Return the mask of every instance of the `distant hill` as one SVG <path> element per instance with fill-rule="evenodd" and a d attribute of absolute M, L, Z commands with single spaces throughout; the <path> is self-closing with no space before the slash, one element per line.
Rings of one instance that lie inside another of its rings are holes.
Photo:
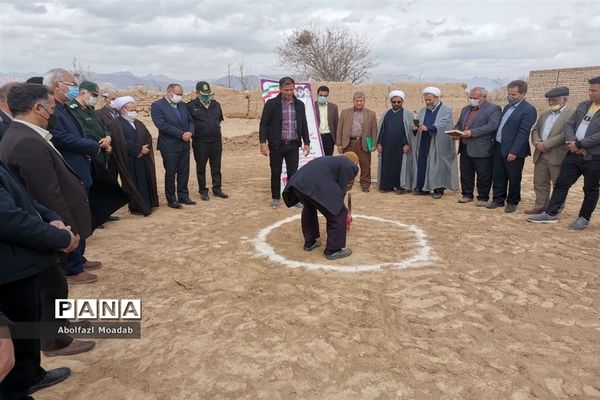
<path fill-rule="evenodd" d="M 128 71 L 101 73 L 90 72 L 89 79 L 105 87 L 116 89 L 126 89 L 137 85 L 141 85 L 153 90 L 162 91 L 171 83 L 177 83 L 182 85 L 185 91 L 191 91 L 195 90 L 196 81 L 175 79 L 162 74 L 154 75 L 137 76 Z M 376 74 L 368 77 L 364 83 L 379 83 L 388 84 L 406 82 L 410 83 L 427 82 L 450 83 L 466 83 L 468 88 L 482 86 L 489 90 L 494 90 L 506 84 L 507 80 L 498 78 L 476 77 L 462 79 L 443 77 L 418 77 L 408 74 Z M 242 85 L 238 76 L 225 76 L 217 79 L 199 78 L 205 80 L 212 84 L 242 90 Z M 0 73 L 0 84 L 10 81 L 24 81 L 33 76 L 42 76 L 40 72 L 29 72 L 25 73 Z M 247 78 L 250 88 L 259 87 L 259 77 L 255 75 L 249 75 Z"/>

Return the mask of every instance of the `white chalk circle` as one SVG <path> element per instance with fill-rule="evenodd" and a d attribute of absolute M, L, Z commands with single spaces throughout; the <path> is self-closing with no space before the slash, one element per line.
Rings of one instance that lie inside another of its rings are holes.
<path fill-rule="evenodd" d="M 268 243 L 267 238 L 270 233 L 283 225 L 291 222 L 295 220 L 300 219 L 300 215 L 294 215 L 273 224 L 259 231 L 257 237 L 251 241 L 259 255 L 266 257 L 272 261 L 283 265 L 289 268 L 304 268 L 312 270 L 324 270 L 340 272 L 364 272 L 380 270 L 384 268 L 404 269 L 409 268 L 421 267 L 431 263 L 437 259 L 432 249 L 427 240 L 426 235 L 423 230 L 414 225 L 405 224 L 397 221 L 389 220 L 377 217 L 361 215 L 353 215 L 353 219 L 364 219 L 396 225 L 413 233 L 416 239 L 415 254 L 405 259 L 394 262 L 386 262 L 375 264 L 351 265 L 340 265 L 312 263 L 290 260 L 277 253 L 273 247 Z"/>

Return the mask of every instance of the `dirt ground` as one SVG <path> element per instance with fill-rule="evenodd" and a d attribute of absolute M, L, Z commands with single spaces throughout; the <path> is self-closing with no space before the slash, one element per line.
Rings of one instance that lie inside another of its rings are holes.
<path fill-rule="evenodd" d="M 527 160 L 523 184 L 523 201 L 514 215 L 457 203 L 459 193 L 448 193 L 443 199 L 352 191 L 354 213 L 415 225 L 423 230 L 437 259 L 417 268 L 350 273 L 288 268 L 258 255 L 252 241 L 261 229 L 300 212 L 295 208 L 270 209 L 268 160 L 259 154 L 256 137 L 227 139 L 223 157 L 223 188 L 231 197 L 200 203 L 194 174 L 190 178 L 190 191 L 199 204 L 176 211 L 166 207 L 162 186 L 163 164 L 157 163 L 161 207 L 149 217 L 131 216 L 124 208 L 117 213 L 122 219 L 96 231 L 88 243 L 88 258 L 104 262 L 97 284 L 71 287 L 72 298 L 141 298 L 143 302 L 142 340 L 99 340 L 94 351 L 72 357 L 42 358 L 44 368 L 69 366 L 74 373 L 67 381 L 37 394 L 36 399 L 68 400 L 123 399 L 266 399 L 270 400 L 317 399 L 600 399 L 600 262 L 597 254 L 600 232 L 598 212 L 588 231 L 572 232 L 565 225 L 576 217 L 582 199 L 581 184 L 573 189 L 561 221 L 555 225 L 528 224 L 522 211 L 533 204 L 531 159 Z M 320 250 L 304 253 L 298 220 L 285 224 L 266 237 L 275 251 L 291 260 L 347 265 L 401 261 L 416 251 L 415 235 L 398 225 L 356 218 L 347 243 L 355 252 L 350 258 L 336 262 L 326 261 Z M 257 130 L 257 123 L 229 121 L 227 135 Z"/>

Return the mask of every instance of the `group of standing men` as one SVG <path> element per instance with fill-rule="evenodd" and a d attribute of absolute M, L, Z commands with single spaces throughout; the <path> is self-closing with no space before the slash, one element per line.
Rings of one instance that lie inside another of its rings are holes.
<path fill-rule="evenodd" d="M 598 199 L 598 168 L 600 152 L 600 112 L 600 77 L 590 79 L 589 100 L 580 104 L 576 111 L 567 106 L 569 91 L 568 87 L 557 87 L 545 93 L 550 109 L 542 113 L 539 119 L 535 108 L 526 100 L 527 83 L 521 80 L 512 81 L 506 86 L 508 104 L 503 108 L 487 100 L 487 91 L 480 86 L 469 90 L 468 105 L 462 109 L 457 124 L 453 123 L 451 107 L 441 102 L 441 89 L 427 86 L 422 93 L 424 106 L 415 116 L 403 107 L 405 93 L 396 89 L 389 94 L 390 108 L 382 115 L 378 126 L 375 112 L 365 108 L 365 95 L 361 91 L 353 94 L 353 106 L 338 113 L 336 105 L 328 101 L 329 89 L 324 86 L 319 87 L 315 104 L 317 123 L 326 156 L 331 155 L 336 146 L 340 154 L 351 151 L 357 155 L 360 168 L 360 185 L 363 192 L 369 192 L 371 183 L 371 153 L 376 149 L 380 154 L 379 191 L 400 194 L 431 195 L 435 199 L 441 199 L 446 189 L 458 190 L 460 176 L 461 198 L 457 201 L 463 204 L 475 201 L 477 206 L 492 209 L 503 207 L 506 213 L 514 213 L 521 201 L 521 181 L 526 158 L 530 155 L 530 139 L 535 149 L 534 154 L 535 172 L 534 176 L 535 206 L 525 211 L 531 222 L 552 223 L 557 221 L 569 188 L 580 176 L 584 175 L 584 200 L 579 217 L 569 225 L 570 230 L 586 229 Z M 279 207 L 281 163 L 286 160 L 288 181 L 297 172 L 299 147 L 307 151 L 310 145 L 302 103 L 294 97 L 294 80 L 286 76 L 280 82 L 281 94 L 267 102 L 261 118 L 260 129 L 261 153 L 270 156 L 272 208 Z M 461 131 L 460 135 L 452 136 L 445 133 L 452 130 Z M 556 184 L 552 198 L 550 188 Z"/>
<path fill-rule="evenodd" d="M 55 299 L 68 299 L 68 284 L 94 283 L 98 278 L 92 271 L 102 268 L 102 263 L 85 259 L 85 241 L 107 221 L 120 219 L 110 215 L 128 202 L 131 214 L 149 215 L 158 204 L 152 138 L 147 128 L 138 118 L 136 100 L 130 96 L 117 97 L 114 92 L 108 93 L 106 107 L 94 110 L 100 95 L 98 84 L 90 81 L 78 82 L 73 74 L 63 69 L 54 69 L 25 83 L 10 83 L 0 88 L 0 255 L 3 263 L 0 272 L 0 398 L 21 399 L 67 378 L 71 374 L 67 367 L 46 371 L 40 365 L 40 350 L 48 357 L 73 355 L 91 350 L 95 345 L 94 341 L 75 340 L 60 329 L 75 324 L 55 318 Z M 206 163 L 210 161 L 214 196 L 227 198 L 220 188 L 221 124 L 223 116 L 219 103 L 213 100 L 208 82 L 198 82 L 198 99 L 185 104 L 181 103 L 182 86 L 170 85 L 165 96 L 152 105 L 152 117 L 159 130 L 159 148 L 162 152 L 166 172 L 165 191 L 170 206 L 181 208 L 181 203 L 192 204 L 187 189 L 190 142 L 192 137 L 202 200 L 208 200 L 204 171 Z M 26 337 L 11 339 L 6 327 L 20 322 L 36 323 Z"/>

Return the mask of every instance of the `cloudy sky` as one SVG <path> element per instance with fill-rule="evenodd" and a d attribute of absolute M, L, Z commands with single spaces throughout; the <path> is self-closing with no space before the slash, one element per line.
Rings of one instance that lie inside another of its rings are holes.
<path fill-rule="evenodd" d="M 137 75 L 162 74 L 181 79 L 218 78 L 227 75 L 227 64 L 237 65 L 243 58 L 250 74 L 273 74 L 283 72 L 272 50 L 285 34 L 296 28 L 310 24 L 325 26 L 345 25 L 354 32 L 366 36 L 371 43 L 378 63 L 372 74 L 406 74 L 463 78 L 478 76 L 510 78 L 525 76 L 529 70 L 559 67 L 570 67 L 600 64 L 600 0 L 478 0 L 373 0 L 351 1 L 333 0 L 285 2 L 280 0 L 243 1 L 163 0 L 58 0 L 48 1 L 0 0 L 0 72 L 42 72 L 53 67 L 71 67 L 73 57 L 90 70 L 103 73 L 128 70 Z"/>

